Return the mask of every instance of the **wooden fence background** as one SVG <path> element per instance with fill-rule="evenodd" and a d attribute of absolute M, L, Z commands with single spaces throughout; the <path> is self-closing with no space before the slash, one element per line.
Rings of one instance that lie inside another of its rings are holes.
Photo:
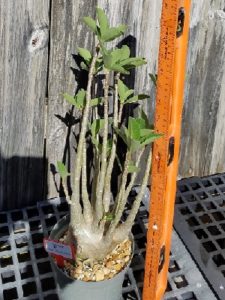
<path fill-rule="evenodd" d="M 25 206 L 58 194 L 55 185 L 56 177 L 54 165 L 57 160 L 63 159 L 68 162 L 68 152 L 73 151 L 73 135 L 68 136 L 73 130 L 73 119 L 68 113 L 69 106 L 64 102 L 61 95 L 64 91 L 73 94 L 76 88 L 75 78 L 79 75 L 70 68 L 75 68 L 74 56 L 78 47 L 93 47 L 92 35 L 82 23 L 82 17 L 88 15 L 94 16 L 96 5 L 104 8 L 110 18 L 111 24 L 128 23 L 127 41 L 131 44 L 133 52 L 148 59 L 149 63 L 135 74 L 134 85 L 138 90 L 151 94 L 154 100 L 154 89 L 148 78 L 148 73 L 157 72 L 157 59 L 161 5 L 161 0 L 111 0 L 0 0 L 0 160 L 0 210 Z M 225 170 L 225 98 L 225 7 L 224 0 L 193 0 L 186 86 L 179 174 L 183 177 L 195 175 L 207 175 Z M 145 108 L 151 118 L 153 118 L 154 101 L 150 101 Z"/>

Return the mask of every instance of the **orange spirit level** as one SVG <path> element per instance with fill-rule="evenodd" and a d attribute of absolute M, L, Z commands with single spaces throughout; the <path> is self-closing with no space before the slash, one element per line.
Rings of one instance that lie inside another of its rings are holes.
<path fill-rule="evenodd" d="M 169 263 L 170 246 L 174 211 L 174 204 L 176 189 L 176 181 L 178 164 L 180 137 L 182 113 L 185 73 L 187 46 L 189 28 L 190 0 L 163 0 L 161 22 L 161 27 L 159 57 L 157 85 L 155 125 L 155 130 L 165 135 L 154 143 L 152 169 L 150 211 L 147 239 L 146 257 L 143 296 L 143 300 L 161 300 L 167 285 L 167 274 Z"/>

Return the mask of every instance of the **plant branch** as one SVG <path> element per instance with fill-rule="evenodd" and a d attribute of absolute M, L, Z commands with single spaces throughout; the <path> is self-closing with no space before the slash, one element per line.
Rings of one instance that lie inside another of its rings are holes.
<path fill-rule="evenodd" d="M 72 200 L 73 198 L 73 202 L 71 205 L 71 223 L 73 227 L 77 227 L 76 226 L 79 222 L 83 221 L 82 209 L 80 203 L 80 179 L 81 175 L 82 159 L 82 150 L 85 138 L 86 130 L 87 130 L 88 118 L 90 107 L 91 95 L 91 91 L 93 76 L 95 69 L 95 65 L 98 55 L 98 48 L 96 48 L 96 52 L 92 60 L 90 67 L 88 76 L 88 80 L 86 96 L 86 104 L 84 109 L 80 135 L 78 144 L 77 153 L 75 161 L 75 167 L 74 176 L 75 174 L 74 182 L 73 195 Z"/>
<path fill-rule="evenodd" d="M 130 160 L 130 157 L 131 155 L 129 151 L 127 151 L 124 166 L 124 170 L 122 176 L 122 180 L 121 184 L 119 188 L 119 193 L 116 200 L 116 204 L 115 216 L 111 223 L 105 239 L 110 238 L 110 237 L 112 233 L 118 224 L 120 220 L 123 213 L 123 207 L 122 202 L 125 191 L 127 180 L 128 172 L 128 168 Z"/>
<path fill-rule="evenodd" d="M 71 200 L 69 194 L 66 181 L 66 178 L 62 178 L 62 186 L 65 194 L 66 200 L 68 203 L 69 204 L 71 204 Z"/>
<path fill-rule="evenodd" d="M 83 206 L 84 218 L 87 223 L 91 223 L 93 219 L 91 203 L 90 204 L 87 188 L 87 172 L 86 163 L 87 165 L 86 157 L 87 153 L 86 148 L 86 143 L 84 140 L 83 148 L 83 152 L 82 171 L 82 198 Z"/>
<path fill-rule="evenodd" d="M 103 215 L 103 201 L 102 203 L 104 185 L 104 181 L 106 173 L 107 163 L 107 151 L 108 131 L 108 107 L 109 79 L 109 72 L 106 68 L 105 74 L 104 87 L 104 125 L 103 140 L 101 158 L 101 166 L 99 180 L 97 191 L 96 208 L 96 213 L 97 221 L 101 220 L 101 219 Z"/>
<path fill-rule="evenodd" d="M 131 179 L 129 184 L 127 188 L 126 189 L 124 196 L 124 200 L 126 205 L 126 202 L 133 186 L 136 178 L 137 176 L 137 172 L 136 172 L 131 175 Z M 138 167 L 140 162 L 140 160 L 143 154 L 144 150 L 145 149 L 142 149 L 139 154 L 137 158 L 135 166 Z M 125 205 L 124 206 L 125 208 Z"/>
<path fill-rule="evenodd" d="M 104 186 L 105 186 L 103 199 L 104 211 L 107 212 L 109 211 L 110 202 L 111 190 L 111 179 L 113 167 L 116 155 L 117 137 L 115 130 L 113 132 L 113 138 L 112 136 L 113 143 L 111 151 L 108 165 L 105 178 L 105 182 Z M 115 77 L 115 88 L 114 105 L 113 124 L 114 128 L 118 128 L 118 81 L 121 73 L 117 73 Z"/>
<path fill-rule="evenodd" d="M 144 194 L 148 181 L 151 165 L 152 156 L 152 152 L 150 149 L 150 151 L 146 166 L 145 173 L 142 184 L 140 190 L 139 194 L 137 195 L 135 200 L 134 201 L 132 208 L 125 222 L 122 224 L 116 229 L 115 236 L 120 236 L 122 240 L 123 239 L 124 239 L 130 231 L 132 227 L 134 221 Z"/>
<path fill-rule="evenodd" d="M 91 202 L 93 210 L 95 208 L 97 193 L 97 187 L 99 176 L 100 166 L 99 157 L 97 151 L 99 150 L 95 149 L 94 150 L 94 169 L 95 167 L 93 174 L 92 186 L 91 195 Z"/>
<path fill-rule="evenodd" d="M 81 173 L 82 157 L 82 149 L 84 142 L 87 126 L 88 122 L 88 118 L 90 107 L 91 95 L 91 91 L 93 76 L 94 73 L 96 60 L 98 55 L 98 50 L 92 60 L 90 67 L 88 78 L 88 82 L 86 96 L 86 104 L 84 109 L 82 122 L 81 129 L 78 146 L 75 164 L 75 175 L 74 190 L 74 194 L 76 194 L 78 198 L 79 196 L 79 189 L 80 183 L 79 185 Z"/>

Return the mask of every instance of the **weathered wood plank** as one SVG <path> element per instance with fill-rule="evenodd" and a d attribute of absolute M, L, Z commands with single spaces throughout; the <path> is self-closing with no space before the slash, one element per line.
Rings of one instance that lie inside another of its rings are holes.
<path fill-rule="evenodd" d="M 68 129 L 62 121 L 54 115 L 57 114 L 64 118 L 69 107 L 62 99 L 61 93 L 66 92 L 73 94 L 76 88 L 74 76 L 70 70 L 70 66 L 74 66 L 72 56 L 76 51 L 78 46 L 84 47 L 92 45 L 92 36 L 87 29 L 82 23 L 82 17 L 89 15 L 94 16 L 96 6 L 102 7 L 106 12 L 110 20 L 111 26 L 123 23 L 128 25 L 125 42 L 127 42 L 132 48 L 133 55 L 139 55 L 148 58 L 149 64 L 140 71 L 139 71 L 130 84 L 140 91 L 155 94 L 147 74 L 151 72 L 154 73 L 156 68 L 156 61 L 158 49 L 159 25 L 161 1 L 154 0 L 154 1 L 141 0 L 129 1 L 104 1 L 106 0 L 92 1 L 87 7 L 83 1 L 57 1 L 52 2 L 51 51 L 49 78 L 48 126 L 47 145 L 47 152 L 51 171 L 49 175 L 49 196 L 55 196 L 57 191 L 54 180 L 54 167 L 52 168 L 51 164 L 55 164 L 57 160 L 63 159 L 68 163 L 69 156 L 74 157 L 73 149 L 71 150 L 73 143 L 73 135 L 67 140 Z M 148 111 L 152 111 L 153 100 Z M 73 158 L 68 164 L 73 165 Z M 70 144 L 68 147 L 68 140 Z"/>
<path fill-rule="evenodd" d="M 16 1 L 10 0 L 0 0 L 0 7 L 0 116 L 0 210 L 17 207 L 21 207 L 43 199 L 44 177 L 44 161 L 43 157 L 44 149 L 44 123 L 45 97 L 47 73 L 48 49 L 49 1 L 43 0 L 20 0 Z"/>
<path fill-rule="evenodd" d="M 92 47 L 93 36 L 87 28 L 82 22 L 82 16 L 92 15 L 95 13 L 96 1 L 92 0 L 87 3 L 86 1 L 58 0 L 52 1 L 51 22 L 50 56 L 49 77 L 49 90 L 48 113 L 47 141 L 46 148 L 49 161 L 48 184 L 48 193 L 49 197 L 57 196 L 57 189 L 59 186 L 58 178 L 54 177 L 56 161 L 62 160 L 73 168 L 74 148 L 73 150 L 74 140 L 73 134 L 74 126 L 66 126 L 68 123 L 72 125 L 69 120 L 68 112 L 70 107 L 63 99 L 62 94 L 66 92 L 73 95 L 77 88 L 77 84 L 75 77 L 82 75 L 73 72 L 71 68 L 77 68 L 73 55 L 77 53 L 77 47 Z M 74 118 L 78 117 L 74 114 Z"/>
<path fill-rule="evenodd" d="M 225 129 L 224 117 L 225 113 L 225 104 L 224 100 L 225 94 L 225 50 L 224 46 L 225 38 L 225 23 L 224 0 L 216 0 L 212 1 L 208 0 L 193 0 L 191 24 L 186 85 L 186 93 L 183 117 L 183 124 L 180 163 L 180 176 L 185 177 L 195 175 L 201 176 L 221 172 L 225 170 L 225 135 L 223 134 Z"/>
<path fill-rule="evenodd" d="M 92 37 L 81 21 L 83 15 L 94 15 L 95 5 L 100 6 L 106 11 L 112 25 L 123 23 L 128 25 L 126 42 L 132 47 L 132 54 L 146 57 L 149 61 L 147 66 L 139 69 L 129 84 L 137 90 L 151 95 L 152 99 L 143 105 L 152 121 L 153 117 L 155 92 L 152 84 L 149 80 L 148 73 L 157 72 L 157 62 L 160 22 L 161 5 L 162 1 L 154 0 L 150 1 L 146 0 L 125 1 L 93 0 L 87 8 L 84 1 L 80 0 L 75 3 L 71 1 L 59 0 L 52 2 L 51 51 L 49 86 L 49 109 L 47 151 L 50 165 L 63 158 L 68 161 L 68 149 L 72 149 L 74 136 L 71 136 L 69 148 L 66 142 L 68 129 L 65 125 L 55 114 L 65 117 L 69 107 L 62 99 L 60 94 L 66 91 L 73 94 L 76 89 L 76 84 L 70 67 L 75 65 L 70 55 L 76 52 L 77 46 L 92 46 Z M 224 170 L 225 140 L 222 134 L 224 127 L 223 117 L 225 112 L 225 105 L 223 101 L 224 93 L 225 68 L 224 53 L 224 4 L 222 0 L 209 1 L 193 0 L 192 16 L 188 60 L 183 126 L 179 174 L 183 177 L 195 175 L 204 175 Z M 50 172 L 49 181 L 49 196 L 57 195 L 52 174 Z"/>

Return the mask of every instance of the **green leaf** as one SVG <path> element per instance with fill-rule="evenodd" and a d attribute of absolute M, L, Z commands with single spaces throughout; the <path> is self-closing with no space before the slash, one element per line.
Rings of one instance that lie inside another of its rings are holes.
<path fill-rule="evenodd" d="M 132 97 L 128 99 L 127 100 L 125 103 L 132 103 L 136 102 L 140 100 L 143 100 L 151 97 L 149 95 L 139 94 L 141 95 L 137 95 Z"/>
<path fill-rule="evenodd" d="M 138 96 L 138 100 L 143 100 L 149 98 L 150 98 L 150 96 L 145 94 L 139 94 Z"/>
<path fill-rule="evenodd" d="M 145 129 L 141 129 L 140 132 L 140 136 L 143 137 L 144 137 L 153 133 L 154 133 L 154 130 L 153 129 L 143 128 Z"/>
<path fill-rule="evenodd" d="M 135 118 L 129 117 L 128 124 L 128 132 L 129 136 L 132 140 L 136 140 L 139 141 L 140 139 L 140 125 L 139 123 Z"/>
<path fill-rule="evenodd" d="M 117 135 L 119 135 L 127 146 L 128 146 L 129 149 L 130 145 L 130 141 L 127 128 L 123 125 L 122 125 L 120 129 L 116 128 L 113 129 L 116 131 Z"/>
<path fill-rule="evenodd" d="M 70 172 L 69 174 L 66 167 L 63 162 L 58 161 L 57 164 L 57 170 L 61 177 L 64 179 L 70 175 Z"/>
<path fill-rule="evenodd" d="M 126 60 L 128 57 L 129 59 L 130 54 L 130 50 L 128 46 L 125 45 L 120 48 L 116 48 L 115 50 L 111 51 L 112 63 L 113 64 Z"/>
<path fill-rule="evenodd" d="M 132 89 L 128 90 L 125 94 L 125 99 L 129 98 L 134 92 L 134 91 L 135 90 Z"/>
<path fill-rule="evenodd" d="M 109 213 L 105 213 L 103 217 L 103 220 L 108 221 L 112 221 L 115 217 L 116 216 L 112 213 L 108 212 Z"/>
<path fill-rule="evenodd" d="M 140 146 L 142 146 L 140 142 L 135 140 L 132 140 L 130 146 L 130 148 L 129 148 L 131 152 L 132 153 L 136 151 L 142 147 Z"/>
<path fill-rule="evenodd" d="M 157 74 L 155 74 L 149 73 L 150 78 L 155 86 L 157 86 Z"/>
<path fill-rule="evenodd" d="M 131 73 L 124 68 L 119 65 L 114 65 L 116 64 L 112 65 L 109 69 L 123 74 L 128 75 Z"/>
<path fill-rule="evenodd" d="M 95 20 L 90 17 L 84 17 L 83 20 L 86 25 L 96 34 L 97 34 L 97 26 Z"/>
<path fill-rule="evenodd" d="M 125 30 L 126 30 L 126 26 L 125 25 L 121 25 L 117 27 L 115 27 L 109 28 L 109 29 L 105 31 L 102 37 L 105 42 L 107 42 L 111 41 L 120 36 L 123 34 L 124 34 Z"/>
<path fill-rule="evenodd" d="M 95 69 L 95 74 L 99 72 L 103 69 L 103 64 L 104 66 L 103 62 L 103 58 L 101 57 L 96 60 Z"/>
<path fill-rule="evenodd" d="M 130 49 L 127 45 L 123 45 L 120 50 L 121 50 L 120 52 L 121 56 L 120 61 L 123 61 L 129 58 L 130 56 Z"/>
<path fill-rule="evenodd" d="M 63 96 L 67 102 L 75 106 L 76 106 L 76 101 L 75 97 L 72 96 L 66 93 L 64 93 Z"/>
<path fill-rule="evenodd" d="M 91 54 L 87 49 L 83 48 L 78 48 L 78 52 L 80 56 L 84 58 L 85 61 L 89 64 L 91 62 L 92 56 Z"/>
<path fill-rule="evenodd" d="M 98 151 L 99 146 L 99 142 L 96 138 L 92 136 L 91 139 L 94 146 L 95 144 L 95 146 Z"/>
<path fill-rule="evenodd" d="M 126 99 L 126 94 L 129 90 L 129 89 L 119 78 L 118 83 L 118 90 L 119 96 L 121 103 L 125 103 L 124 102 Z"/>
<path fill-rule="evenodd" d="M 130 98 L 125 101 L 125 104 L 132 103 L 134 103 L 138 101 L 138 99 L 139 101 L 138 96 L 134 96 Z"/>
<path fill-rule="evenodd" d="M 128 173 L 133 173 L 138 172 L 141 170 L 139 168 L 135 166 L 134 162 L 131 161 L 128 167 Z"/>
<path fill-rule="evenodd" d="M 133 58 L 129 58 L 123 61 L 121 64 L 123 66 L 127 69 L 131 69 L 136 67 L 141 66 L 147 63 L 145 59 L 144 58 L 132 57 Z"/>
<path fill-rule="evenodd" d="M 149 144 L 153 142 L 157 139 L 163 136 L 163 134 L 152 133 L 144 137 L 142 137 L 141 146 L 144 146 Z"/>
<path fill-rule="evenodd" d="M 83 109 L 85 105 L 86 99 L 86 91 L 84 89 L 80 89 L 75 97 L 76 99 L 76 105 L 78 109 Z"/>
<path fill-rule="evenodd" d="M 112 70 L 119 72 L 123 74 L 129 74 L 129 73 L 121 64 L 121 58 L 125 57 L 130 54 L 129 53 L 130 49 L 126 46 L 121 47 L 123 48 L 116 48 L 115 50 L 111 51 L 109 51 L 103 55 L 104 64 L 107 69 Z"/>
<path fill-rule="evenodd" d="M 109 26 L 107 17 L 105 13 L 101 8 L 97 8 L 96 11 L 100 29 L 101 37 L 103 37 Z"/>
<path fill-rule="evenodd" d="M 91 99 L 90 106 L 95 106 L 101 104 L 102 104 L 102 99 L 103 101 L 102 97 L 98 97 L 98 98 Z"/>
<path fill-rule="evenodd" d="M 96 137 L 99 132 L 104 126 L 105 120 L 103 119 L 96 119 L 96 121 L 95 119 L 91 125 L 90 130 L 91 128 L 91 133 L 93 137 Z"/>
<path fill-rule="evenodd" d="M 145 127 L 149 129 L 153 130 L 154 128 L 153 124 L 150 124 L 149 120 L 146 114 L 143 109 L 142 109 L 140 113 L 140 118 L 144 119 L 145 123 Z"/>
<path fill-rule="evenodd" d="M 89 69 L 86 64 L 82 61 L 80 65 L 80 67 L 84 70 L 88 71 Z"/>

